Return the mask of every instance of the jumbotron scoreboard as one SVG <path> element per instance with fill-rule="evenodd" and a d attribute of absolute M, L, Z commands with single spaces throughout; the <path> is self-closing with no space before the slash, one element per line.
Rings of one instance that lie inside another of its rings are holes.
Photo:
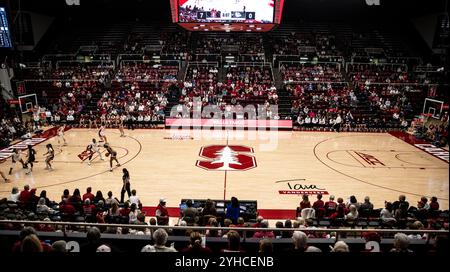
<path fill-rule="evenodd" d="M 263 32 L 271 30 L 275 25 L 280 24 L 284 2 L 284 0 L 170 0 L 172 17 L 172 21 L 191 31 L 221 31 L 230 32 L 235 31 L 258 32 Z"/>

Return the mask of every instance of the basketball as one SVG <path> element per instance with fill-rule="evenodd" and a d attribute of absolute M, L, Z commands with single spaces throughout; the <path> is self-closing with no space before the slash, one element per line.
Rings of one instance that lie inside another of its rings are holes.
<path fill-rule="evenodd" d="M 110 153 L 106 153 L 105 156 L 108 157 L 109 157 Z"/>

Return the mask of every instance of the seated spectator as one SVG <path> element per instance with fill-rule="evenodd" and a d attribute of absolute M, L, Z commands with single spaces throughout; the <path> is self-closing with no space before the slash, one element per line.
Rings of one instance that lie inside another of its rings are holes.
<path fill-rule="evenodd" d="M 419 221 L 416 221 L 409 225 L 409 229 L 414 230 L 423 230 L 424 228 L 424 227 L 423 223 Z M 408 235 L 409 240 L 410 239 L 425 239 L 427 238 L 427 234 L 423 234 L 423 235 L 419 233 L 415 233 L 415 234 L 412 233 Z"/>
<path fill-rule="evenodd" d="M 348 212 L 345 216 L 345 219 L 350 220 L 355 220 L 357 219 L 359 214 L 358 213 L 357 207 L 353 204 L 349 206 L 349 214 Z"/>
<path fill-rule="evenodd" d="M 95 219 L 96 211 L 96 207 L 93 203 L 92 205 L 91 202 L 90 198 L 86 198 L 84 201 L 83 209 L 83 213 L 85 217 L 87 222 L 95 222 L 94 219 Z"/>
<path fill-rule="evenodd" d="M 37 205 L 36 209 L 36 213 L 41 214 L 54 214 L 55 212 L 56 211 L 46 205 L 45 202 L 45 198 L 40 198 Z"/>
<path fill-rule="evenodd" d="M 343 241 L 337 241 L 334 246 L 335 247 L 331 247 L 330 245 L 331 251 L 332 252 L 350 252 L 349 249 L 348 245 Z"/>
<path fill-rule="evenodd" d="M 102 244 L 100 244 L 101 233 L 98 227 L 90 227 L 86 235 L 87 241 L 87 242 L 81 245 L 80 246 L 80 252 L 83 253 L 91 253 L 96 252 L 98 247 Z"/>
<path fill-rule="evenodd" d="M 324 207 L 326 211 L 326 217 L 328 217 L 335 213 L 337 208 L 337 203 L 334 201 L 335 197 L 334 195 L 330 195 L 329 199 L 330 200 L 326 202 Z"/>
<path fill-rule="evenodd" d="M 224 222 L 223 227 L 230 227 L 232 225 L 232 221 L 229 219 L 224 219 Z M 226 238 L 226 235 L 228 231 L 226 230 L 222 230 L 222 237 L 225 238 Z"/>
<path fill-rule="evenodd" d="M 264 219 L 263 217 L 259 215 L 260 216 L 257 216 L 256 221 L 257 222 L 250 227 L 254 228 L 258 228 L 261 227 L 261 224 Z"/>
<path fill-rule="evenodd" d="M 308 246 L 307 242 L 308 238 L 306 234 L 304 232 L 300 231 L 294 231 L 292 238 L 293 244 L 293 248 L 289 249 L 288 252 L 291 253 L 309 252 L 311 251 L 320 250 L 317 248 L 312 246 Z"/>
<path fill-rule="evenodd" d="M 27 207 L 31 210 L 35 210 L 36 208 L 37 203 L 38 205 L 39 198 L 36 194 L 36 188 L 34 188 L 30 190 L 29 198 Z"/>
<path fill-rule="evenodd" d="M 282 238 L 291 238 L 293 233 L 293 231 L 283 231 L 282 234 Z M 290 220 L 286 220 L 284 224 L 284 228 L 290 228 L 294 227 L 292 225 L 292 221 Z"/>
<path fill-rule="evenodd" d="M 439 209 L 439 205 L 437 197 L 433 196 L 430 201 L 431 201 L 429 205 L 430 209 L 430 211 L 438 211 Z"/>
<path fill-rule="evenodd" d="M 405 203 L 406 207 L 407 210 L 409 208 L 409 204 L 406 200 L 406 196 L 404 195 L 400 195 L 399 198 L 399 200 L 392 203 L 392 210 L 395 212 L 399 207 L 401 203 Z"/>
<path fill-rule="evenodd" d="M 254 233 L 253 238 L 275 238 L 273 231 L 259 230 Z M 268 222 L 267 220 L 263 220 L 261 223 L 261 228 L 268 228 Z"/>
<path fill-rule="evenodd" d="M 202 211 L 201 214 L 203 218 L 203 225 L 206 224 L 207 221 L 208 223 L 209 217 L 213 217 L 217 216 L 217 213 L 214 202 L 212 200 L 208 199 L 207 198 L 205 205 L 205 206 Z"/>
<path fill-rule="evenodd" d="M 385 208 L 381 210 L 380 215 L 380 217 L 384 224 L 392 225 L 396 223 L 396 219 L 394 217 L 392 213 L 392 203 L 390 202 L 386 202 L 385 204 Z"/>
<path fill-rule="evenodd" d="M 12 250 L 13 253 L 17 252 L 21 252 L 22 244 L 25 238 L 31 235 L 37 235 L 36 230 L 32 227 L 27 226 L 22 229 L 19 234 L 19 238 L 20 240 L 14 243 Z M 40 243 L 42 248 L 44 252 L 48 252 L 51 251 L 51 247 L 47 244 L 41 241 Z"/>
<path fill-rule="evenodd" d="M 67 252 L 67 245 L 66 241 L 62 240 L 58 240 L 58 241 L 53 242 L 52 247 L 52 252 Z"/>
<path fill-rule="evenodd" d="M 72 196 L 69 197 L 68 202 L 74 206 L 76 210 L 81 210 L 82 206 L 82 200 L 79 189 L 75 189 Z"/>
<path fill-rule="evenodd" d="M 182 220 L 186 221 L 188 225 L 194 225 L 198 220 L 198 211 L 197 209 L 193 207 L 193 203 L 192 200 L 187 200 L 186 202 L 186 206 L 187 206 L 182 212 L 183 217 Z"/>
<path fill-rule="evenodd" d="M 207 230 L 206 231 L 206 236 L 209 237 L 221 237 L 221 230 L 213 229 L 209 229 Z M 210 218 L 206 227 L 219 227 L 219 224 L 216 218 Z"/>
<path fill-rule="evenodd" d="M 208 253 L 206 254 L 212 253 L 212 250 L 209 248 L 205 246 L 204 248 L 202 245 L 202 237 L 199 232 L 195 232 L 195 231 L 190 234 L 190 239 L 189 241 L 190 243 L 188 247 L 183 249 L 181 252 L 184 253 Z"/>
<path fill-rule="evenodd" d="M 428 199 L 427 198 L 423 196 L 422 198 L 421 196 L 421 200 L 418 203 L 417 207 L 420 211 L 422 209 L 427 211 L 431 208 L 430 207 L 428 203 Z"/>
<path fill-rule="evenodd" d="M 107 208 L 111 207 L 113 203 L 117 203 L 118 206 L 119 202 L 116 198 L 113 198 L 113 194 L 112 191 L 109 191 L 107 195 L 108 195 L 108 197 L 105 201 L 105 205 Z"/>
<path fill-rule="evenodd" d="M 120 217 L 119 205 L 115 202 L 113 202 L 110 209 L 108 211 L 108 215 L 110 218 L 110 220 L 113 220 L 118 217 L 119 215 Z M 115 221 L 111 221 L 113 222 Z"/>
<path fill-rule="evenodd" d="M 64 189 L 63 194 L 61 197 L 61 200 L 69 200 L 70 196 L 71 198 L 70 193 L 68 189 Z"/>
<path fill-rule="evenodd" d="M 232 230 L 228 232 L 227 236 L 228 242 L 228 246 L 226 249 L 222 249 L 221 252 L 238 252 L 242 253 L 244 252 L 240 247 L 240 237 L 239 233 L 233 230 Z"/>
<path fill-rule="evenodd" d="M 10 201 L 15 202 L 19 201 L 20 193 L 18 188 L 17 187 L 13 187 L 11 191 L 10 197 L 7 199 Z"/>
<path fill-rule="evenodd" d="M 76 210 L 73 205 L 68 202 L 67 200 L 63 200 L 60 204 L 59 206 L 59 210 L 63 218 L 64 218 L 69 221 L 71 221 L 75 218 L 73 218 L 76 212 Z"/>
<path fill-rule="evenodd" d="M 282 238 L 282 231 L 278 230 L 276 231 L 274 231 L 275 238 L 278 238 L 276 239 Z M 275 225 L 276 228 L 280 229 L 284 228 L 284 226 L 283 222 L 279 221 L 277 221 Z"/>
<path fill-rule="evenodd" d="M 105 200 L 101 191 L 100 190 L 96 192 L 96 195 L 93 200 L 93 204 L 95 204 L 95 205 L 99 203 L 99 201 L 103 201 L 101 202 L 105 203 Z"/>
<path fill-rule="evenodd" d="M 167 232 L 163 229 L 158 229 L 153 233 L 154 247 L 156 252 L 177 252 L 177 250 L 173 247 L 167 247 L 166 245 L 168 238 L 168 236 Z"/>
<path fill-rule="evenodd" d="M 29 185 L 25 185 L 23 191 L 20 192 L 18 200 L 23 203 L 28 203 L 30 200 L 30 189 Z"/>
<path fill-rule="evenodd" d="M 261 239 L 259 245 L 259 253 L 273 253 L 273 245 L 270 239 Z"/>
<path fill-rule="evenodd" d="M 394 237 L 394 248 L 392 248 L 390 252 L 408 253 L 412 253 L 413 251 L 408 248 L 409 246 L 409 239 L 407 235 L 403 233 L 396 233 Z"/>
<path fill-rule="evenodd" d="M 364 199 L 364 202 L 360 205 L 359 212 L 361 217 L 369 217 L 373 210 L 373 205 L 370 201 L 370 199 L 367 195 Z"/>
<path fill-rule="evenodd" d="M 308 195 L 303 195 L 302 197 L 302 201 L 300 203 L 299 208 L 300 206 L 300 211 L 306 208 L 311 208 L 311 203 L 310 203 Z"/>
<path fill-rule="evenodd" d="M 36 234 L 31 234 L 27 236 L 22 240 L 20 251 L 22 253 L 30 253 L 43 252 L 43 248 L 41 243 L 39 239 Z"/>
<path fill-rule="evenodd" d="M 340 205 L 342 206 L 338 206 L 336 210 L 333 214 L 331 214 L 329 218 L 332 219 L 344 219 L 345 217 L 345 210 L 344 206 Z"/>
<path fill-rule="evenodd" d="M 130 202 L 126 201 L 124 204 L 124 206 L 119 210 L 120 216 L 124 217 L 128 217 L 130 212 Z"/>
<path fill-rule="evenodd" d="M 83 203 L 86 199 L 90 199 L 91 203 L 94 199 L 94 195 L 91 193 L 92 189 L 91 187 L 87 187 L 85 195 L 84 193 L 82 197 Z"/>
<path fill-rule="evenodd" d="M 359 209 L 360 205 L 360 202 L 359 204 L 355 196 L 353 195 L 351 196 L 350 196 L 349 200 L 346 206 L 347 209 L 349 209 L 350 205 L 353 205 L 357 208 L 355 209 Z"/>
<path fill-rule="evenodd" d="M 140 213 L 140 211 L 137 207 L 135 203 L 133 203 L 132 205 L 131 203 L 130 210 L 128 215 L 129 219 L 129 223 L 131 224 L 133 224 L 137 223 L 137 218 Z"/>
<path fill-rule="evenodd" d="M 318 194 L 317 197 L 317 201 L 314 202 L 312 207 L 315 211 L 316 214 L 318 218 L 322 218 L 325 214 L 325 208 L 324 210 L 325 204 L 323 200 L 322 202 L 322 194 Z"/>
<path fill-rule="evenodd" d="M 51 201 L 50 200 L 47 196 L 47 194 L 46 190 L 42 190 L 40 194 L 39 199 L 42 198 L 46 199 L 45 200 L 45 204 L 49 206 L 49 205 L 56 204 L 55 202 Z"/>

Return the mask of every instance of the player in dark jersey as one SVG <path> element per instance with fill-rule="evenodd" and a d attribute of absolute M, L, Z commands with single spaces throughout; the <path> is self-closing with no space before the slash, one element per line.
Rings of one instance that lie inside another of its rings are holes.
<path fill-rule="evenodd" d="M 45 160 L 46 166 L 45 170 L 53 170 L 53 169 L 50 162 L 54 159 L 55 153 L 53 148 L 51 144 L 46 144 L 47 152 L 43 155 L 47 157 L 46 158 Z"/>
<path fill-rule="evenodd" d="M 117 163 L 117 167 L 121 166 L 117 159 L 117 152 L 114 150 L 112 148 L 108 143 L 104 144 L 104 148 L 107 150 L 107 154 L 106 152 L 105 156 L 110 156 L 110 171 L 112 172 L 113 170 L 112 165 L 113 161 L 116 161 Z"/>
<path fill-rule="evenodd" d="M 33 169 L 33 164 L 36 160 L 35 155 L 36 157 L 36 152 L 32 147 L 32 145 L 28 145 L 28 155 L 27 160 L 25 164 L 28 168 L 28 165 L 30 165 L 29 170 L 26 174 L 28 174 L 27 175 L 31 173 Z"/>

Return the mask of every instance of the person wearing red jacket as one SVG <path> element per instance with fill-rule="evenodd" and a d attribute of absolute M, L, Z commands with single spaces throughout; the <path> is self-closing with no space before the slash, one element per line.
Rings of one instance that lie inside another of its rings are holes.
<path fill-rule="evenodd" d="M 29 185 L 25 185 L 24 188 L 24 190 L 20 192 L 19 199 L 20 202 L 24 202 L 25 203 L 29 202 L 31 194 L 30 193 L 30 189 Z"/>
<path fill-rule="evenodd" d="M 169 217 L 168 210 L 166 206 L 166 202 L 165 198 L 161 198 L 159 204 L 156 209 L 156 213 L 157 223 L 159 225 L 168 225 L 169 223 Z"/>

